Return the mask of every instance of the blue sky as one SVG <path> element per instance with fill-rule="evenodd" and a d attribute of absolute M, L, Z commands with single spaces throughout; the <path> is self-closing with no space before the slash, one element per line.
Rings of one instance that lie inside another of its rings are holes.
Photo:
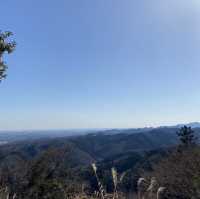
<path fill-rule="evenodd" d="M 134 127 L 168 125 L 185 122 L 199 121 L 200 93 L 200 4 L 198 0 L 170 0 L 166 1 L 154 0 L 44 0 L 6 0 L 1 3 L 0 22 L 0 29 L 13 31 L 18 45 L 14 54 L 3 57 L 9 66 L 7 79 L 0 84 L 1 97 L 0 102 L 1 115 L 0 120 L 0 129 L 40 129 L 75 128 L 95 128 Z"/>

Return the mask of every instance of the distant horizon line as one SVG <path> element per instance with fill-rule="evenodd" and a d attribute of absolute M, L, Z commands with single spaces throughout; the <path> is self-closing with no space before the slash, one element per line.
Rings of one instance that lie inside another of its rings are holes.
<path fill-rule="evenodd" d="M 23 129 L 0 129 L 0 133 L 5 132 L 21 132 L 39 131 L 71 131 L 69 130 L 76 131 L 90 131 L 107 130 L 114 130 L 131 129 L 148 129 L 167 127 L 176 127 L 184 125 L 192 126 L 195 125 L 199 125 L 200 127 L 200 122 L 184 122 L 182 123 L 173 124 L 163 125 L 155 125 L 139 127 L 110 127 L 88 128 L 55 128 L 45 128 Z"/>

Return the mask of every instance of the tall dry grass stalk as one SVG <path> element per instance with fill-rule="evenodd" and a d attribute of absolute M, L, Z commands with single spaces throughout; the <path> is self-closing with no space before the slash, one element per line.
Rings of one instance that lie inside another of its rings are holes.
<path fill-rule="evenodd" d="M 157 193 L 157 199 L 164 199 L 164 198 L 166 194 L 166 187 L 159 187 Z"/>
<path fill-rule="evenodd" d="M 155 177 L 152 177 L 150 183 L 149 187 L 147 189 L 147 194 L 149 199 L 153 199 L 156 198 L 157 191 L 159 187 L 158 183 Z"/>
<path fill-rule="evenodd" d="M 139 178 L 137 183 L 138 195 L 138 199 L 164 199 L 166 195 L 166 187 L 159 187 L 159 185 L 155 177 L 152 177 L 150 183 L 144 178 Z"/>
<path fill-rule="evenodd" d="M 111 169 L 111 170 L 113 182 L 114 188 L 113 195 L 113 199 L 118 198 L 117 186 L 118 182 L 118 177 L 117 170 L 114 168 Z"/>
<path fill-rule="evenodd" d="M 17 196 L 16 193 L 14 193 L 13 198 L 14 199 L 16 199 Z"/>
<path fill-rule="evenodd" d="M 101 198 L 102 199 L 115 199 L 124 198 L 123 195 L 123 194 L 118 192 L 118 186 L 121 182 L 122 184 L 123 179 L 126 174 L 126 172 L 123 172 L 120 176 L 118 173 L 115 167 L 111 168 L 111 173 L 113 184 L 113 193 L 111 194 L 106 193 L 106 192 L 103 187 L 98 176 L 97 171 L 97 167 L 95 163 L 94 164 L 93 162 L 92 167 L 93 170 L 98 183 L 98 187 L 99 191 L 95 191 L 95 197 L 99 198 L 100 196 Z"/>
<path fill-rule="evenodd" d="M 105 199 L 105 191 L 103 187 L 97 174 L 97 167 L 95 163 L 92 163 L 92 167 L 97 181 L 100 195 L 102 199 Z"/>
<path fill-rule="evenodd" d="M 144 178 L 139 178 L 137 182 L 137 189 L 138 195 L 138 199 L 144 199 L 145 197 L 146 191 L 148 187 L 148 181 Z"/>

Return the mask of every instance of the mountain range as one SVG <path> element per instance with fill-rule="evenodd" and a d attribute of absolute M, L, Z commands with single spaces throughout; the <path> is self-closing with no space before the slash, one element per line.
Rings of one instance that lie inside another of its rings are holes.
<path fill-rule="evenodd" d="M 124 128 L 118 129 L 120 128 L 112 129 L 80 129 L 52 130 L 33 130 L 13 131 L 0 131 L 0 145 L 2 145 L 13 142 L 20 141 L 29 140 L 33 140 L 49 138 L 70 137 L 92 134 L 98 134 L 111 135 L 124 133 L 127 134 L 142 133 L 154 131 L 158 131 L 164 129 L 169 129 L 169 131 L 171 131 L 170 129 L 178 129 L 185 125 L 194 128 L 200 128 L 200 123 L 198 122 L 192 122 L 194 123 L 180 124 L 172 126 L 149 127 L 139 128 Z"/>
<path fill-rule="evenodd" d="M 135 129 L 117 129 L 95 130 L 74 135 L 72 132 L 67 136 L 64 131 L 47 133 L 40 132 L 17 134 L 9 134 L 9 136 L 5 134 L 0 135 L 2 140 L 8 138 L 8 143 L 0 146 L 0 176 L 4 176 L 6 182 L 8 182 L 13 189 L 20 189 L 14 191 L 23 193 L 30 198 L 35 198 L 29 195 L 40 189 L 40 186 L 50 186 L 46 183 L 50 183 L 57 181 L 68 184 L 95 183 L 91 169 L 91 163 L 96 163 L 100 171 L 102 176 L 107 176 L 106 180 L 110 179 L 108 175 L 112 167 L 116 168 L 118 172 L 129 172 L 130 175 L 127 175 L 127 182 L 126 186 L 133 186 L 129 184 L 137 177 L 138 168 L 143 168 L 147 169 L 151 168 L 151 163 L 154 163 L 163 157 L 178 144 L 177 132 L 182 125 L 178 125 L 171 127 L 145 128 Z M 199 124 L 193 123 L 195 133 L 196 137 L 200 137 L 200 128 L 197 128 Z M 93 185 L 89 187 L 95 187 Z"/>

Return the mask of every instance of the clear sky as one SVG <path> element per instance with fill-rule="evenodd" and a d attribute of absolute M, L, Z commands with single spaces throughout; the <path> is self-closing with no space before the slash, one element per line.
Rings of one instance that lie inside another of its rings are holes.
<path fill-rule="evenodd" d="M 9 67 L 7 79 L 0 84 L 0 129 L 31 129 L 80 128 L 135 127 L 165 125 L 186 122 L 199 121 L 200 115 L 200 6 L 199 0 L 118 0 L 7 0 L 1 2 L 0 23 L 0 29 L 13 31 L 18 45 L 14 54 L 4 57 Z"/>

